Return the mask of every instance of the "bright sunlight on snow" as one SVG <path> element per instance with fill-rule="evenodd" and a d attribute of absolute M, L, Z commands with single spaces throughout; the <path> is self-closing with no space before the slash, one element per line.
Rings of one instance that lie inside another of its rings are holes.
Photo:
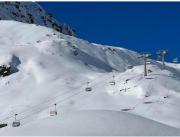
<path fill-rule="evenodd" d="M 179 90 L 180 70 L 178 65 L 168 63 L 163 71 L 161 63 L 151 60 L 151 64 L 147 65 L 148 71 L 148 76 L 144 78 L 144 69 L 143 60 L 139 58 L 140 54 L 127 49 L 110 46 L 104 46 L 63 34 L 49 28 L 31 24 L 27 24 L 13 21 L 0 21 L 0 65 L 8 66 L 9 70 L 9 75 L 0 78 L 0 98 L 1 102 L 0 107 L 0 123 L 8 125 L 0 130 L 0 135 L 95 135 L 180 135 L 180 95 Z M 16 113 L 16 122 L 20 123 L 20 127 L 11 127 Z M 55 112 L 57 110 L 57 117 Z"/>

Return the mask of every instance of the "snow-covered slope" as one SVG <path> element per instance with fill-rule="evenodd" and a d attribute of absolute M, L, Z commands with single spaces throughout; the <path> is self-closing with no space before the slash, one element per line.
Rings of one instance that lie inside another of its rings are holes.
<path fill-rule="evenodd" d="M 143 73 L 143 63 L 138 53 L 127 49 L 109 46 L 103 46 L 99 44 L 90 43 L 87 41 L 63 34 L 48 28 L 31 24 L 27 24 L 11 21 L 0 21 L 0 65 L 9 65 L 11 69 L 11 75 L 0 78 L 0 98 L 1 102 L 0 107 L 0 123 L 7 123 L 11 126 L 15 113 L 17 113 L 22 126 L 18 128 L 12 128 L 8 127 L 0 130 L 0 136 L 9 133 L 8 135 L 16 134 L 29 135 L 30 133 L 22 130 L 32 129 L 33 125 L 31 122 L 35 122 L 37 127 L 42 125 L 44 120 L 56 128 L 62 128 L 63 124 L 68 125 L 69 120 L 76 122 L 81 120 L 76 111 L 78 110 L 81 116 L 86 118 L 99 119 L 100 125 L 102 121 L 98 116 L 102 114 L 110 117 L 114 117 L 114 121 L 122 122 L 122 119 L 130 119 L 135 122 L 134 126 L 139 122 L 143 124 L 128 133 L 126 130 L 116 132 L 112 129 L 106 132 L 107 128 L 102 128 L 101 133 L 105 130 L 104 133 L 115 135 L 132 135 L 136 133 L 140 136 L 140 130 L 144 130 L 141 135 L 179 135 L 180 121 L 179 115 L 180 111 L 179 107 L 180 101 L 180 90 L 179 86 L 180 72 L 176 67 L 168 66 L 166 70 L 161 70 L 161 63 L 155 62 L 148 66 L 149 72 L 148 77 L 144 78 Z M 63 113 L 64 121 L 59 121 L 62 116 L 58 116 L 58 122 L 54 123 L 55 119 L 51 121 L 49 117 L 49 111 L 53 109 L 53 103 L 57 103 L 57 109 L 59 114 Z M 130 115 L 124 116 L 126 114 L 119 112 L 115 114 L 110 111 L 126 111 L 140 116 L 134 116 Z M 92 88 L 91 92 L 85 92 L 87 80 Z M 116 83 L 117 84 L 113 85 L 108 84 L 114 74 Z M 151 125 L 155 125 L 157 129 L 153 128 L 148 131 L 144 129 Z M 83 132 L 77 132 L 79 134 L 90 135 L 88 130 Z M 56 135 L 65 135 L 65 132 L 56 132 Z M 101 134 L 95 130 L 93 136 Z M 131 65 L 135 67 L 131 69 L 126 69 Z M 91 110 L 87 116 L 85 110 Z M 87 126 L 93 126 L 87 120 Z M 106 110 L 105 114 L 100 110 Z M 76 115 L 71 119 L 72 114 Z M 32 132 L 32 134 L 36 134 L 38 132 Z M 93 112 L 97 109 L 99 112 Z M 103 125 L 109 125 L 108 122 Z M 168 131 L 163 133 L 164 129 Z M 123 127 L 117 124 L 115 127 L 119 126 Z M 135 120 L 140 118 L 140 121 Z M 128 122 L 127 126 L 131 124 Z M 41 127 L 46 129 L 48 127 Z M 74 134 L 76 130 L 71 133 Z M 83 126 L 81 125 L 78 130 Z"/>
<path fill-rule="evenodd" d="M 154 121 L 146 119 L 145 118 L 130 114 L 122 112 L 116 111 L 105 111 L 101 110 L 97 111 L 91 111 L 84 111 L 72 112 L 65 114 L 60 114 L 59 116 L 55 117 L 50 117 L 46 119 L 36 121 L 31 123 L 32 124 L 22 126 L 21 128 L 14 128 L 10 127 L 2 132 L 2 135 L 20 135 L 27 136 L 25 135 L 52 136 L 56 136 L 60 135 L 67 136 L 73 136 L 71 135 L 78 136 L 94 135 L 103 136 L 112 136 L 122 135 L 139 136 L 143 135 L 146 136 L 155 135 L 157 136 L 162 135 L 160 136 L 167 135 L 180 135 L 180 131 L 179 129 L 170 127 Z"/>
<path fill-rule="evenodd" d="M 26 23 L 35 24 L 52 28 L 58 31 L 68 35 L 75 35 L 75 30 L 68 26 L 69 25 L 59 23 L 58 21 L 54 19 L 51 13 L 47 13 L 40 5 L 34 2 L 0 2 L 0 20 L 13 20 Z"/>

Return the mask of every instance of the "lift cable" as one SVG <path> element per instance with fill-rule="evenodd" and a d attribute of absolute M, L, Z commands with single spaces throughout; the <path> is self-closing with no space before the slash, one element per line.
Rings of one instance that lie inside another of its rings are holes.
<path fill-rule="evenodd" d="M 82 93 L 84 93 L 84 89 L 82 90 L 77 92 L 65 98 L 58 101 L 56 101 L 57 106 L 58 105 L 69 100 L 69 99 Z M 37 114 L 37 113 L 47 109 L 53 105 L 49 105 L 41 109 L 37 109 L 39 110 L 33 112 L 28 115 L 25 116 L 20 119 L 21 120 L 28 119 L 26 118 L 33 116 L 31 115 Z M 99 83 L 97 83 L 92 86 L 90 87 L 93 87 Z M 107 80 L 106 78 L 104 81 Z"/>
<path fill-rule="evenodd" d="M 24 111 L 21 111 L 19 114 L 18 112 L 19 116 L 21 114 L 23 114 L 30 111 L 31 110 L 35 109 L 35 108 L 39 107 L 39 105 L 45 104 L 49 102 L 62 95 L 65 95 L 70 93 L 72 92 L 70 92 L 63 94 L 59 94 L 56 96 L 50 99 L 45 101 L 46 102 L 40 103 L 38 104 L 32 107 L 31 107 Z M 1 122 L 5 121 L 13 117 L 14 117 L 14 115 L 10 115 L 12 116 L 9 116 L 0 121 Z M 97 78 L 91 81 L 91 83 L 93 83 L 99 79 L 99 77 L 97 77 Z M 79 87 L 78 87 L 72 90 L 76 90 L 83 87 L 83 86 Z M 66 92 L 69 91 L 71 90 L 67 90 Z M 104 77 L 107 76 L 106 74 Z M 103 73 L 102 75 L 104 75 Z M 100 78 L 102 78 L 101 76 Z"/>

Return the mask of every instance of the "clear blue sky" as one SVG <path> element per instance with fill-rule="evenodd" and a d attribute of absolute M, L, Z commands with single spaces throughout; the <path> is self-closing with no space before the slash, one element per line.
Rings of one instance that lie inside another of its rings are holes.
<path fill-rule="evenodd" d="M 171 61 L 173 57 L 180 57 L 180 3 L 161 3 L 157 2 L 153 3 L 144 2 L 144 3 L 139 2 L 135 3 L 129 2 L 110 3 L 84 2 L 75 3 L 71 2 L 39 2 L 39 4 L 43 6 L 46 11 L 53 13 L 54 18 L 55 18 L 61 22 L 65 22 L 76 29 L 78 37 L 88 40 L 88 41 L 98 43 L 123 47 L 137 51 L 141 52 L 145 51 L 149 51 L 153 54 L 153 58 L 155 58 L 155 54 L 157 50 L 162 49 L 167 49 L 171 52 L 167 60 Z"/>

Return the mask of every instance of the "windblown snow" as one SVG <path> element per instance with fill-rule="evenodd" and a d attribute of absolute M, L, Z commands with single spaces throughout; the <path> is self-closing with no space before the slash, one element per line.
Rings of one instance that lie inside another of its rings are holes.
<path fill-rule="evenodd" d="M 180 71 L 178 65 L 168 63 L 165 70 L 162 70 L 161 63 L 151 60 L 152 64 L 148 65 L 148 75 L 145 79 L 143 75 L 143 60 L 139 59 L 139 54 L 133 51 L 122 48 L 91 43 L 87 41 L 70 36 L 62 34 L 52 29 L 40 26 L 12 21 L 0 21 L 0 65 L 8 65 L 11 69 L 11 75 L 4 77 L 0 77 L 0 98 L 1 102 L 0 107 L 0 123 L 8 123 L 8 126 L 0 129 L 0 135 L 180 135 L 180 92 L 179 82 L 180 76 Z M 20 127 L 11 127 L 14 120 L 14 114 L 18 114 L 17 118 L 21 123 Z M 48 113 L 53 110 L 56 102 L 58 115 L 53 117 Z M 92 89 L 90 92 L 84 91 L 87 86 L 87 81 Z M 109 85 L 113 79 L 114 74 L 115 85 Z M 134 68 L 128 69 L 129 66 Z"/>

